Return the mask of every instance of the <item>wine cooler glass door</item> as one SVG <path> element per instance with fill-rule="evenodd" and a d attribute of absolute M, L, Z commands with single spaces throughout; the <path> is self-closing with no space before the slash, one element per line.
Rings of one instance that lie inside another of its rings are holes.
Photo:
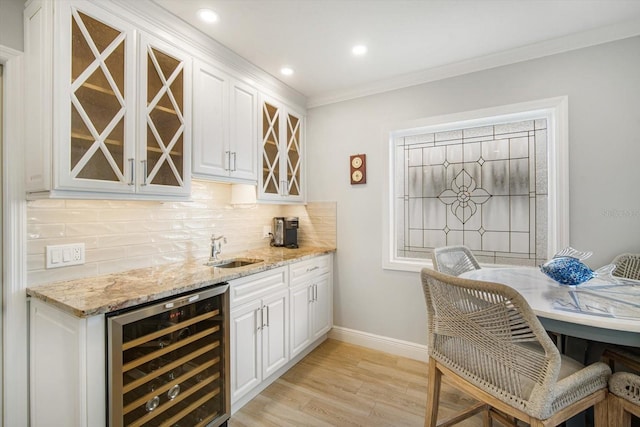
<path fill-rule="evenodd" d="M 228 284 L 179 297 L 143 308 L 108 316 L 108 343 L 109 425 L 113 427 L 128 426 L 165 426 L 169 427 L 186 426 L 217 426 L 225 422 L 230 416 L 229 382 L 227 377 L 229 372 Z"/>

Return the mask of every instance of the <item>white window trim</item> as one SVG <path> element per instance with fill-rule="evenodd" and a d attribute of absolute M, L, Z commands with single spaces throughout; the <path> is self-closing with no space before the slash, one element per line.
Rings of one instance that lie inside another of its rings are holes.
<path fill-rule="evenodd" d="M 569 190 L 568 181 L 569 177 L 568 132 L 568 96 L 557 97 L 433 117 L 386 125 L 383 133 L 384 149 L 385 175 L 383 193 L 383 204 L 382 257 L 383 269 L 419 272 L 424 267 L 433 267 L 432 261 L 397 257 L 397 251 L 395 235 L 395 216 L 392 190 L 394 186 L 395 173 L 393 140 L 398 137 L 423 133 L 441 132 L 448 130 L 484 126 L 490 124 L 506 123 L 535 118 L 546 118 L 548 130 L 548 180 L 549 202 L 548 207 L 549 229 L 547 252 L 548 257 L 569 244 Z"/>

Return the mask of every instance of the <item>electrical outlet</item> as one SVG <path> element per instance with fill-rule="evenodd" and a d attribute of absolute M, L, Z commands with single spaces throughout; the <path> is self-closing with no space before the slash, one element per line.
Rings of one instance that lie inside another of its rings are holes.
<path fill-rule="evenodd" d="M 85 243 L 74 243 L 76 244 L 54 245 L 50 245 L 46 246 L 46 267 L 47 269 L 64 267 L 69 266 L 83 264 L 85 263 Z"/>
<path fill-rule="evenodd" d="M 271 227 L 269 226 L 263 226 L 263 238 L 270 238 L 271 236 Z"/>

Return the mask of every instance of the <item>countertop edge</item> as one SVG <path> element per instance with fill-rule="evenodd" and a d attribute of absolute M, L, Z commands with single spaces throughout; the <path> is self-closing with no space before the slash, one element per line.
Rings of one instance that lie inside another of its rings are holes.
<path fill-rule="evenodd" d="M 159 266 L 130 270 L 106 275 L 38 285 L 27 287 L 26 292 L 28 297 L 39 300 L 55 307 L 66 313 L 79 318 L 86 318 L 134 307 L 143 304 L 160 300 L 217 284 L 233 280 L 319 256 L 336 252 L 336 247 L 308 247 L 297 250 L 285 249 L 258 249 L 235 254 L 222 258 L 245 257 L 261 258 L 266 261 L 252 265 L 230 269 L 222 269 L 205 266 L 206 259 L 199 259 L 189 262 L 165 264 Z M 183 276 L 174 287 L 167 283 L 167 277 L 173 274 Z M 137 286 L 141 287 L 139 292 L 129 289 Z M 106 298 L 97 303 L 98 298 Z"/>

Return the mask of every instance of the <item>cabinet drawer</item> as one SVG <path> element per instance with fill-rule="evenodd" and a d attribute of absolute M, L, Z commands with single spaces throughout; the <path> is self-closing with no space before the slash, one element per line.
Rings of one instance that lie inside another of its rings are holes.
<path fill-rule="evenodd" d="M 306 280 L 311 277 L 316 277 L 331 271 L 331 255 L 324 255 L 289 265 L 290 282 L 290 286 L 293 287 L 304 282 Z"/>
<path fill-rule="evenodd" d="M 268 293 L 287 288 L 288 282 L 288 271 L 287 267 L 281 267 L 230 281 L 230 305 L 234 306 L 260 298 Z"/>

